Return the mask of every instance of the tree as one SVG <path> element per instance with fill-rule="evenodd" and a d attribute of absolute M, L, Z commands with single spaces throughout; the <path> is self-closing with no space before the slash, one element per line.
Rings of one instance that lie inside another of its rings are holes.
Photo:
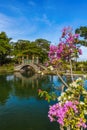
<path fill-rule="evenodd" d="M 19 40 L 15 43 L 14 44 L 14 53 L 16 57 L 21 57 L 22 56 L 29 55 L 30 58 L 32 58 L 33 54 L 36 58 L 38 56 L 40 61 L 43 63 L 47 58 L 48 60 L 48 54 L 49 46 L 50 42 L 44 39 L 38 39 L 36 40 L 31 42 L 27 40 Z"/>
<path fill-rule="evenodd" d="M 18 40 L 14 45 L 14 49 L 18 50 L 19 51 L 27 50 L 29 46 L 30 42 L 31 41 L 25 40 Z"/>
<path fill-rule="evenodd" d="M 35 42 L 37 45 L 38 46 L 42 48 L 43 50 L 48 51 L 49 49 L 50 44 L 51 42 L 45 39 L 43 39 L 39 38 L 41 39 L 36 39 Z"/>
<path fill-rule="evenodd" d="M 80 40 L 79 43 L 84 46 L 87 46 L 87 27 L 85 26 L 81 26 L 81 27 L 76 29 L 75 32 L 76 33 L 80 34 L 81 37 L 83 37 L 83 40 Z"/>
<path fill-rule="evenodd" d="M 7 55 L 10 55 L 11 49 L 11 45 L 10 44 L 11 38 L 8 38 L 5 32 L 1 32 L 0 35 L 0 63 L 1 65 L 5 63 L 6 63 L 6 59 Z"/>
<path fill-rule="evenodd" d="M 48 56 L 49 48 L 51 42 L 45 39 L 43 39 L 39 38 L 41 39 L 36 39 L 35 42 L 37 47 L 41 50 L 39 56 L 40 54 L 40 58 L 41 62 L 46 61 L 44 60 L 48 60 Z"/>

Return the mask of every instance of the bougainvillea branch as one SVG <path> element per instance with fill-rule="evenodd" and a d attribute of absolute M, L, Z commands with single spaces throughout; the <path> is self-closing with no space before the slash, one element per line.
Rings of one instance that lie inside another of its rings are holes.
<path fill-rule="evenodd" d="M 59 44 L 57 46 L 53 45 L 50 46 L 49 56 L 48 54 L 51 63 L 53 63 L 51 64 L 57 68 L 59 68 L 62 64 L 63 62 L 67 62 L 65 63 L 69 62 L 70 63 L 71 73 L 71 77 L 73 82 L 72 69 L 72 62 L 71 62 L 74 57 L 82 54 L 82 52 L 80 48 L 76 46 L 76 43 L 80 42 L 79 41 L 79 35 L 77 34 L 73 34 L 72 32 L 72 28 L 68 27 L 66 29 L 65 27 L 62 31 L 62 36 L 61 36 Z"/>
<path fill-rule="evenodd" d="M 87 129 L 87 118 L 86 120 L 87 112 L 87 92 L 85 88 L 84 89 L 84 84 L 82 79 L 80 78 L 73 80 L 72 67 L 72 59 L 76 57 L 77 56 L 81 55 L 82 53 L 81 49 L 77 46 L 76 45 L 79 41 L 79 35 L 77 34 L 73 34 L 72 32 L 72 28 L 68 27 L 62 30 L 62 33 L 59 44 L 57 46 L 53 45 L 50 46 L 49 56 L 50 64 L 53 66 L 49 67 L 52 71 L 56 71 L 56 73 L 62 82 L 67 88 L 65 91 L 60 94 L 62 95 L 58 97 L 58 103 L 55 104 L 49 108 L 48 116 L 51 122 L 56 121 L 60 124 L 60 130 L 64 130 L 65 127 L 68 130 L 78 130 Z M 72 83 L 68 85 L 63 79 L 59 72 L 62 67 L 65 63 L 70 63 L 70 64 L 71 73 Z M 44 91 L 42 93 L 40 89 L 39 94 L 42 98 L 43 95 L 48 97 L 48 99 L 51 99 L 51 95 L 48 95 L 48 93 Z M 55 97 L 54 94 L 53 97 Z"/>
<path fill-rule="evenodd" d="M 62 128 L 64 127 L 69 128 L 70 126 L 70 130 L 80 130 L 82 128 L 87 128 L 86 122 L 87 122 L 86 118 L 85 117 L 87 114 L 87 92 L 83 86 L 83 80 L 80 78 L 79 78 L 75 81 L 74 81 L 70 84 L 68 89 L 66 89 L 66 91 L 62 93 L 60 97 L 58 97 L 58 101 L 60 101 L 49 108 L 48 116 L 51 122 L 56 121 L 62 126 Z"/>

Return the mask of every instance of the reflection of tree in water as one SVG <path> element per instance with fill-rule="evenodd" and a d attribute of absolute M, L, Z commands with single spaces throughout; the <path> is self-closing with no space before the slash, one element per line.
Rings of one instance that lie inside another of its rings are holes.
<path fill-rule="evenodd" d="M 14 82 L 15 86 L 15 93 L 14 94 L 19 97 L 22 98 L 29 98 L 29 97 L 37 95 L 36 93 L 37 89 L 37 87 L 34 87 L 35 83 L 27 81 L 28 82 L 25 82 L 20 79 L 18 79 L 16 83 L 16 81 Z M 33 86 L 33 84 L 34 84 L 34 85 Z"/>
<path fill-rule="evenodd" d="M 38 97 L 38 89 L 43 89 L 49 91 L 50 91 L 51 87 L 50 80 L 49 76 L 34 75 L 31 77 L 23 77 L 25 76 L 20 74 L 22 73 L 15 73 L 15 83 L 14 81 L 15 87 L 15 95 L 22 98 L 26 97 L 24 98 L 34 97 L 32 96 L 37 97 Z"/>
<path fill-rule="evenodd" d="M 45 75 L 40 77 L 42 78 L 39 80 L 39 85 L 42 90 L 50 91 L 52 88 L 52 79 L 51 81 L 50 76 Z"/>
<path fill-rule="evenodd" d="M 9 100 L 9 96 L 12 89 L 11 90 L 11 86 L 12 82 L 7 80 L 6 77 L 6 75 L 0 75 L 0 104 L 5 104 L 7 100 L 8 98 Z"/>
<path fill-rule="evenodd" d="M 20 73 L 16 72 L 17 73 L 6 75 L 1 75 L 0 78 L 0 103 L 5 104 L 7 100 L 8 98 L 9 100 L 9 95 L 18 96 L 16 97 L 23 98 L 29 98 L 31 97 L 38 98 L 38 89 L 41 89 L 49 92 L 49 93 L 53 91 L 54 91 L 53 83 L 55 82 L 53 77 L 55 76 L 41 75 L 34 74 L 36 75 L 31 75 L 31 78 L 29 74 L 29 78 L 25 73 L 24 75 Z M 58 90 L 56 91 L 60 91 L 62 90 Z"/>

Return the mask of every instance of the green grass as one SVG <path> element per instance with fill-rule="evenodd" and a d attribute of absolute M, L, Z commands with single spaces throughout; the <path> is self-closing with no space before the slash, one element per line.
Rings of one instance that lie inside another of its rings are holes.
<path fill-rule="evenodd" d="M 14 65 L 12 64 L 8 64 L 6 65 L 0 66 L 0 73 L 4 73 L 13 72 L 14 70 Z"/>

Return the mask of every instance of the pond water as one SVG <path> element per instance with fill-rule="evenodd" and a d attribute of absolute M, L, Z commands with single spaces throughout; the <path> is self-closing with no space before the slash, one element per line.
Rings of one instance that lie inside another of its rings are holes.
<path fill-rule="evenodd" d="M 42 89 L 47 91 L 49 92 L 54 91 L 54 86 L 58 88 L 58 89 L 55 90 L 58 95 L 60 95 L 61 91 L 61 87 L 60 86 L 62 85 L 57 76 L 53 76 L 47 75 L 49 76 L 43 75 L 45 76 L 37 75 L 30 76 L 28 75 L 19 73 L 16 73 L 12 74 L 0 75 L 0 130 L 59 130 L 59 127 L 57 123 L 56 122 L 52 123 L 51 124 L 47 116 L 48 114 L 49 105 L 53 104 L 54 102 L 52 101 L 49 103 L 43 99 L 41 99 L 38 95 L 38 89 Z"/>

